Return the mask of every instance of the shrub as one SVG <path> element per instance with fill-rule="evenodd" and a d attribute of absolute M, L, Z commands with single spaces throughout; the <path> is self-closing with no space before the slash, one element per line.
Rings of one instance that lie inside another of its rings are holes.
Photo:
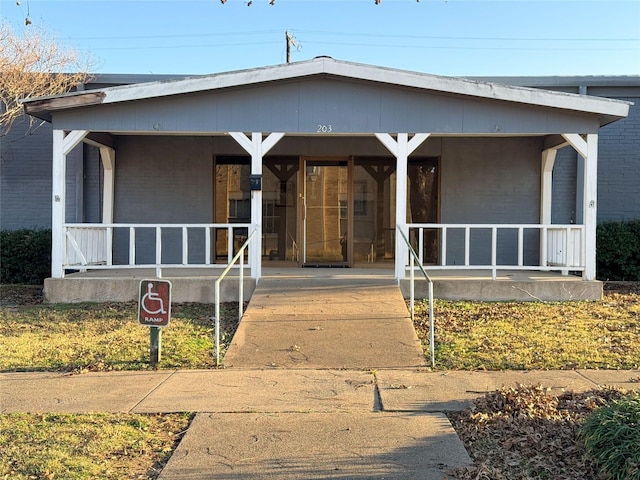
<path fill-rule="evenodd" d="M 12 231 L 6 230 L 0 231 L 0 283 L 7 284 L 30 284 L 39 285 L 43 284 L 45 278 L 50 277 L 51 253 L 51 231 L 47 229 L 22 229 Z"/>
<path fill-rule="evenodd" d="M 592 461 L 614 480 L 640 480 L 640 391 L 613 401 L 609 405 L 593 412 L 580 427 L 578 436 L 584 443 L 588 455 Z"/>
<path fill-rule="evenodd" d="M 597 275 L 600 280 L 617 280 L 640 281 L 640 219 L 629 221 L 604 223 L 597 226 Z"/>

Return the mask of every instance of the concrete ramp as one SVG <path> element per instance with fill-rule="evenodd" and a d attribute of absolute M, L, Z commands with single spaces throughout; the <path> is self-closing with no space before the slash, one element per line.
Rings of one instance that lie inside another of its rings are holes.
<path fill-rule="evenodd" d="M 263 277 L 259 282 L 224 360 L 226 367 L 259 368 L 372 368 L 413 367 L 426 365 L 425 358 L 401 293 L 395 280 L 387 278 L 371 278 L 309 277 L 285 278 Z"/>

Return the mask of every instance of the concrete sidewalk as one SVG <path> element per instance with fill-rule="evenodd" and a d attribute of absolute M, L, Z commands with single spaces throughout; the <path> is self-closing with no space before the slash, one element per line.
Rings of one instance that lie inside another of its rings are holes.
<path fill-rule="evenodd" d="M 468 465 L 471 461 L 443 412 L 462 409 L 470 405 L 473 399 L 501 387 L 522 384 L 537 384 L 557 390 L 581 391 L 605 385 L 640 390 L 640 371 L 597 371 L 593 370 L 506 372 L 429 371 L 425 369 L 333 370 L 235 369 L 90 373 L 79 375 L 44 373 L 0 373 L 0 412 L 120 412 L 139 413 L 162 412 L 199 412 L 162 474 L 161 480 L 258 478 L 291 479 L 349 478 L 372 479 L 443 479 L 447 469 Z"/>

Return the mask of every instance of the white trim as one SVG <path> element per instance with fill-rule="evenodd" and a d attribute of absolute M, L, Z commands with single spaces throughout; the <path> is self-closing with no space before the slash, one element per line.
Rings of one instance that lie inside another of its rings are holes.
<path fill-rule="evenodd" d="M 103 191 L 103 223 L 113 223 L 114 207 L 115 175 L 115 150 L 109 147 L 101 146 L 99 149 L 104 172 Z"/>
<path fill-rule="evenodd" d="M 581 157 L 586 158 L 588 154 L 588 147 L 587 142 L 581 135 L 577 134 L 562 134 L 562 137 L 566 139 L 577 152 Z"/>
<path fill-rule="evenodd" d="M 64 102 L 65 98 L 90 95 L 88 104 L 106 104 L 207 91 L 322 75 L 327 75 L 452 94 L 466 95 L 480 98 L 589 113 L 607 117 L 625 118 L 628 114 L 630 103 L 618 100 L 517 86 L 453 77 L 449 77 L 336 60 L 331 58 L 318 58 L 307 61 L 186 78 L 175 80 L 131 84 L 100 89 L 105 98 L 96 99 L 96 90 L 64 94 L 59 96 L 28 99 L 23 101 L 27 109 L 30 103 L 39 101 L 45 98 L 54 100 L 46 110 L 50 112 L 77 106 L 77 102 L 72 106 Z M 601 125 L 616 120 L 611 118 L 601 119 Z"/>
<path fill-rule="evenodd" d="M 514 102 L 531 105 L 566 109 L 604 115 L 612 115 L 622 118 L 628 115 L 629 103 L 605 98 L 597 98 L 533 88 L 505 85 L 462 78 L 441 76 L 399 69 L 336 60 L 331 58 L 317 58 L 311 60 L 289 64 L 263 67 L 174 80 L 153 82 L 112 87 L 103 89 L 105 97 L 101 103 L 112 103 L 213 90 L 283 80 L 287 80 L 326 74 L 358 80 L 363 80 L 447 93 L 466 95 L 482 98 Z M 83 94 L 77 93 L 66 96 Z"/>
<path fill-rule="evenodd" d="M 396 233 L 398 229 L 408 238 L 408 228 L 406 223 L 407 209 L 407 185 L 408 159 L 409 155 L 425 141 L 430 137 L 431 133 L 416 133 L 410 139 L 408 133 L 398 133 L 396 141 L 389 133 L 376 133 L 375 136 L 396 158 Z M 396 239 L 395 246 L 395 278 L 398 280 L 405 278 L 405 265 L 409 258 L 409 249 L 405 242 Z"/>
<path fill-rule="evenodd" d="M 557 148 L 553 148 L 542 151 L 541 174 L 541 195 L 540 220 L 542 224 L 551 224 L 552 201 L 553 171 L 557 153 Z"/>
<path fill-rule="evenodd" d="M 64 137 L 62 149 L 65 156 L 69 154 L 76 146 L 82 142 L 89 132 L 86 130 L 75 130 L 70 132 Z"/>
<path fill-rule="evenodd" d="M 587 154 L 584 160 L 584 170 L 583 221 L 585 228 L 585 280 L 595 280 L 596 276 L 596 236 L 597 214 L 597 171 L 598 149 L 598 134 L 589 134 L 586 141 L 587 145 Z"/>
<path fill-rule="evenodd" d="M 51 274 L 53 278 L 64 278 L 64 273 L 63 264 L 66 263 L 66 251 L 65 244 L 66 238 L 64 229 L 65 217 L 66 191 L 66 156 L 64 152 L 64 145 L 65 135 L 63 130 L 53 130 L 52 175 L 52 240 L 51 263 Z"/>
<path fill-rule="evenodd" d="M 262 132 L 252 132 L 250 140 L 244 132 L 229 132 L 229 134 L 245 151 L 251 155 L 251 175 L 262 175 L 262 165 L 264 155 L 280 141 L 286 135 L 282 132 L 273 132 L 267 136 L 263 141 Z M 257 280 L 261 275 L 261 263 L 262 235 L 258 235 L 253 241 L 252 248 L 249 248 L 249 265 L 251 269 L 251 276 Z M 257 191 L 251 190 L 251 222 L 254 228 L 262 232 L 262 191 Z"/>

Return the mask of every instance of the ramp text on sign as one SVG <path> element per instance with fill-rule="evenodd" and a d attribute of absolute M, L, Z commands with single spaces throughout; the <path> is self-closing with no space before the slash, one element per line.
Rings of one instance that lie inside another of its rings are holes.
<path fill-rule="evenodd" d="M 164 327 L 169 325 L 171 308 L 171 282 L 164 280 L 155 280 L 141 280 L 139 288 L 139 297 L 138 320 L 141 325 L 156 327 Z"/>

